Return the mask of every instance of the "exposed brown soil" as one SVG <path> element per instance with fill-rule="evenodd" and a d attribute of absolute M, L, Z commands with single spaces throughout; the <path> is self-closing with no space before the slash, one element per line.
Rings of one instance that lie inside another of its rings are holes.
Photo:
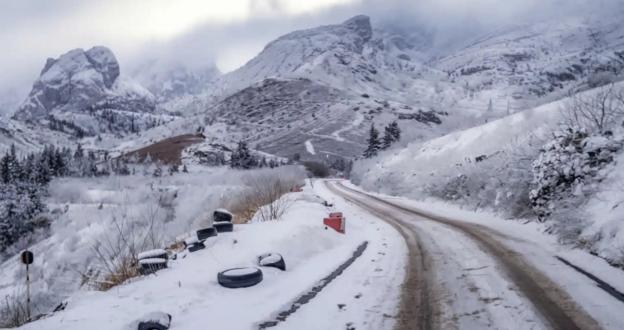
<path fill-rule="evenodd" d="M 169 165 L 180 165 L 182 152 L 188 146 L 204 141 L 204 136 L 201 134 L 186 134 L 165 139 L 147 146 L 127 153 L 122 156 L 127 159 L 135 159 L 139 162 L 142 162 L 147 158 L 148 154 L 153 161 L 157 161 Z"/>

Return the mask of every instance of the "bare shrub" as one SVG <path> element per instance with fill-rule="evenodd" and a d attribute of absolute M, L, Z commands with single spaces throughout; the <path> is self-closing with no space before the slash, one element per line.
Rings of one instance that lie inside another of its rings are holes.
<path fill-rule="evenodd" d="M 247 188 L 229 203 L 229 208 L 234 214 L 236 222 L 249 222 L 257 212 L 260 221 L 266 221 L 277 220 L 283 215 L 292 202 L 286 198 L 282 198 L 283 195 L 291 191 L 292 188 L 300 184 L 302 180 L 302 173 L 298 172 L 289 174 L 274 169 L 269 171 L 259 171 L 242 178 Z"/>
<path fill-rule="evenodd" d="M 132 221 L 126 213 L 119 217 L 113 217 L 109 231 L 100 237 L 95 243 L 92 248 L 95 255 L 98 268 L 95 272 L 91 272 L 88 282 L 97 290 L 105 291 L 130 279 L 139 275 L 137 255 L 143 251 L 161 247 L 163 243 L 162 223 L 163 219 L 161 209 L 158 205 L 154 204 L 141 215 L 141 219 Z"/>
<path fill-rule="evenodd" d="M 27 323 L 30 321 L 28 317 L 26 296 L 22 290 L 16 290 L 13 294 L 5 296 L 3 300 L 0 303 L 0 328 L 11 328 L 18 327 Z"/>
<path fill-rule="evenodd" d="M 562 115 L 564 119 L 564 124 L 569 127 L 585 128 L 591 133 L 604 133 L 612 128 L 624 115 L 624 91 L 615 87 L 614 84 L 610 84 L 597 88 L 595 92 L 583 93 L 579 93 L 572 95 L 562 110 Z"/>

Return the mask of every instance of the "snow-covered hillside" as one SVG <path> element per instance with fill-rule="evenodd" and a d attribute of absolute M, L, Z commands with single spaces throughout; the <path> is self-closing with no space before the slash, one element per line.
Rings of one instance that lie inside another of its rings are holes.
<path fill-rule="evenodd" d="M 467 128 L 561 98 L 571 90 L 584 89 L 621 78 L 624 63 L 621 36 L 624 31 L 615 13 L 605 17 L 588 16 L 542 21 L 529 25 L 509 25 L 450 46 L 441 45 L 434 30 L 412 25 L 406 26 L 361 15 L 337 24 L 291 32 L 269 43 L 259 54 L 237 70 L 220 76 L 209 62 L 202 69 L 192 70 L 184 65 L 155 60 L 139 66 L 131 73 L 138 83 L 119 75 L 119 66 L 110 51 L 86 51 L 74 50 L 55 61 L 51 60 L 16 117 L 23 118 L 26 114 L 53 115 L 70 134 L 75 135 L 66 123 L 75 124 L 92 135 L 111 133 L 99 147 L 121 149 L 125 146 L 143 147 L 137 141 L 153 142 L 176 135 L 195 133 L 199 126 L 205 127 L 204 134 L 223 141 L 212 141 L 223 145 L 239 139 L 253 141 L 261 151 L 287 157 L 299 154 L 307 158 L 326 161 L 357 156 L 363 151 L 367 130 L 371 123 L 382 126 L 396 119 L 404 133 L 403 142 L 424 141 L 461 129 Z M 307 153 L 306 140 L 316 146 L 315 154 Z M 174 117 L 155 114 L 154 108 L 167 110 Z M 89 62 L 89 52 L 98 60 Z M 62 92 L 72 85 L 72 93 Z M 123 137 L 129 132 L 138 136 Z"/>
<path fill-rule="evenodd" d="M 541 103 L 540 99 L 553 100 L 563 97 L 572 90 L 592 88 L 610 81 L 621 79 L 621 74 L 624 68 L 624 27 L 621 23 L 621 12 L 615 12 L 608 15 L 588 15 L 561 18 L 529 24 L 503 27 L 470 41 L 469 45 L 443 57 L 429 62 L 432 66 L 447 73 L 452 82 L 465 86 L 470 91 L 492 90 L 495 94 L 494 102 L 496 107 L 505 110 L 510 102 L 512 110 Z"/>
<path fill-rule="evenodd" d="M 366 189 L 399 196 L 407 196 L 418 199 L 436 198 L 453 201 L 466 207 L 493 210 L 507 217 L 535 217 L 530 211 L 529 191 L 534 188 L 536 178 L 532 172 L 542 148 L 567 121 L 566 111 L 573 105 L 574 97 L 547 104 L 469 129 L 455 132 L 429 141 L 411 143 L 404 149 L 399 148 L 383 152 L 379 157 L 356 162 L 353 173 L 353 180 Z M 581 222 L 573 221 L 570 215 L 559 215 L 570 221 L 560 224 L 554 223 L 551 230 L 578 244 L 583 245 L 615 264 L 621 264 L 624 260 L 621 248 L 622 227 L 616 221 L 621 198 L 617 184 L 622 176 L 621 155 L 610 166 L 600 170 L 594 182 L 587 178 L 582 178 L 574 195 L 586 195 L 588 199 L 581 199 L 571 206 L 571 211 L 577 214 L 586 214 Z M 611 87 L 595 89 L 578 94 L 582 97 L 590 98 L 610 90 L 619 91 L 624 85 L 620 83 Z M 618 122 L 611 122 L 609 127 L 614 127 L 614 131 L 601 140 L 619 142 L 623 136 Z M 574 165 L 571 158 L 566 166 L 564 159 L 558 171 L 565 173 Z M 589 154 L 581 157 L 590 158 L 595 152 Z M 589 137 L 587 143 L 597 140 Z M 584 205 L 579 210 L 578 202 Z M 591 173 L 588 167 L 584 172 Z M 564 210 L 552 210 L 559 213 Z"/>

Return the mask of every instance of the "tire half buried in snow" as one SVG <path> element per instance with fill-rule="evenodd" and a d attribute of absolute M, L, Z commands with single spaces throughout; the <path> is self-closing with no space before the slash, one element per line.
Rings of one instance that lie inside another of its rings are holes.
<path fill-rule="evenodd" d="M 261 282 L 263 278 L 262 272 L 260 269 L 252 267 L 244 267 L 242 268 L 234 268 L 223 271 L 218 273 L 218 283 L 223 286 L 229 288 L 240 288 L 249 287 L 257 284 Z"/>
<path fill-rule="evenodd" d="M 232 215 L 233 214 L 228 211 L 224 209 L 216 209 L 213 214 L 213 218 L 214 222 L 231 222 L 233 217 Z"/>
<path fill-rule="evenodd" d="M 266 254 L 260 255 L 258 258 L 258 262 L 259 266 L 268 267 L 272 267 L 277 268 L 283 271 L 287 270 L 286 269 L 286 266 L 283 258 L 280 254 L 276 253 L 268 253 Z"/>
<path fill-rule="evenodd" d="M 233 224 L 229 222 L 220 222 L 212 224 L 218 233 L 228 232 L 232 232 L 233 230 Z"/>
<path fill-rule="evenodd" d="M 197 237 L 200 241 L 203 241 L 208 238 L 217 235 L 217 230 L 213 227 L 210 227 L 202 229 L 196 231 Z"/>

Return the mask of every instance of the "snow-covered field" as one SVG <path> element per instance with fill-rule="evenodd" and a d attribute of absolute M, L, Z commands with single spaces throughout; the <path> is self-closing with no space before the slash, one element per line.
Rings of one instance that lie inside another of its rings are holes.
<path fill-rule="evenodd" d="M 164 246 L 154 246 L 173 242 L 177 236 L 196 229 L 208 226 L 212 223 L 212 211 L 227 204 L 246 188 L 245 178 L 261 172 L 276 173 L 277 170 L 238 171 L 227 168 L 210 168 L 190 166 L 189 173 L 182 173 L 172 176 L 152 177 L 151 170 L 131 176 L 116 176 L 92 178 L 66 178 L 54 180 L 49 187 L 50 196 L 47 201 L 51 212 L 55 217 L 48 235 L 42 237 L 40 241 L 29 248 L 35 255 L 37 261 L 31 269 L 33 299 L 36 313 L 45 313 L 78 290 L 91 290 L 92 282 L 101 280 L 106 267 L 97 256 L 95 249 L 99 247 L 105 250 L 115 250 L 121 232 L 126 239 L 133 238 L 137 246 L 146 249 Z M 0 263 L 0 296 L 4 297 L 22 293 L 24 289 L 25 270 L 17 255 Z M 298 168 L 281 167 L 279 172 L 283 179 L 304 177 Z"/>
<path fill-rule="evenodd" d="M 405 246 L 399 235 L 389 225 L 354 207 L 339 201 L 334 208 L 323 207 L 321 195 L 334 200 L 321 184 L 307 185 L 302 192 L 285 195 L 292 203 L 288 211 L 279 221 L 259 222 L 235 226 L 234 232 L 221 234 L 208 240 L 206 249 L 193 253 L 183 252 L 169 264 L 169 268 L 152 275 L 137 278 L 106 292 L 80 290 L 69 296 L 66 310 L 22 327 L 24 329 L 127 329 L 138 317 L 153 311 L 162 311 L 173 315 L 172 327 L 176 329 L 203 329 L 208 326 L 223 329 L 252 329 L 262 322 L 271 320 L 280 312 L 290 307 L 291 302 L 309 290 L 352 255 L 355 249 L 366 240 L 368 245 L 363 255 L 332 282 L 314 299 L 276 327 L 286 329 L 341 329 L 349 325 L 358 329 L 391 329 L 394 320 L 383 315 L 392 315 L 398 302 L 399 286 L 404 276 Z M 256 286 L 243 289 L 229 289 L 218 286 L 216 273 L 227 268 L 256 265 L 256 256 L 269 252 L 281 253 L 286 261 L 286 272 L 271 268 L 263 268 L 264 280 Z M 321 219 L 335 209 L 342 211 L 347 218 L 346 236 L 324 227 Z M 37 285 L 35 291 L 49 289 Z M 196 199 L 193 203 L 203 203 Z"/>

